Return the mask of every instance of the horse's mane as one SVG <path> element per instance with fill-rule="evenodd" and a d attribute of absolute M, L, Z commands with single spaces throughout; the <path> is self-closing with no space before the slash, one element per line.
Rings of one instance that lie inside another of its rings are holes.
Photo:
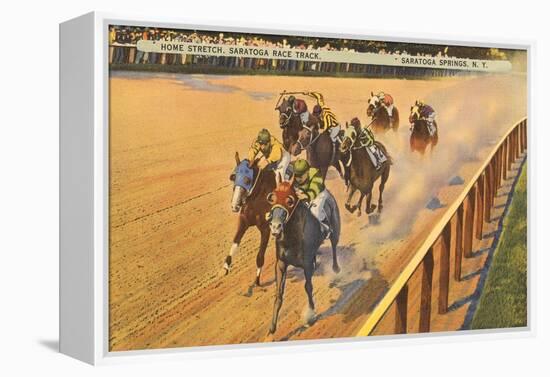
<path fill-rule="evenodd" d="M 256 165 L 252 168 L 254 169 L 254 173 L 255 179 L 253 184 L 251 190 L 249 197 L 250 199 L 254 199 L 259 193 L 260 192 L 259 188 L 261 188 L 264 181 L 268 178 L 269 178 L 269 174 L 270 172 L 273 176 L 273 181 L 275 181 L 275 174 L 273 170 L 263 169 L 259 169 Z"/>

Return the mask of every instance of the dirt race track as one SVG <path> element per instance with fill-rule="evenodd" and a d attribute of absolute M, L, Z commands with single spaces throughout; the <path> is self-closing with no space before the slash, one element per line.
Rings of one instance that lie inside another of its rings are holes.
<path fill-rule="evenodd" d="M 237 217 L 230 209 L 232 186 L 228 178 L 234 164 L 235 150 L 243 156 L 260 128 L 269 128 L 277 136 L 281 135 L 274 106 L 280 91 L 304 90 L 321 92 L 342 123 L 358 115 L 365 124 L 365 105 L 371 91 L 383 90 L 393 96 L 401 113 L 401 126 L 398 132 L 379 136 L 395 161 L 384 194 L 384 211 L 380 216 L 352 215 L 344 209 L 345 187 L 335 171 L 329 172 L 327 185 L 339 203 L 343 225 L 338 257 L 342 271 L 338 274 L 332 273 L 330 248 L 326 242 L 320 249 L 320 264 L 313 279 L 317 321 L 310 327 L 305 326 L 304 315 L 307 304 L 302 270 L 290 268 L 278 328 L 273 341 L 354 336 L 374 306 L 415 252 L 416 248 L 460 191 L 504 131 L 526 113 L 526 78 L 520 74 L 456 78 L 426 81 L 418 80 L 251 76 L 213 76 L 114 72 L 110 80 L 110 256 L 109 284 L 110 347 L 112 351 L 267 341 L 275 290 L 274 277 L 274 241 L 269 242 L 261 287 L 253 287 L 259 233 L 252 227 L 245 235 L 230 274 L 223 277 L 222 266 L 236 230 Z M 423 98 L 435 108 L 440 129 L 439 144 L 432 153 L 422 157 L 409 153 L 408 109 L 416 98 Z M 449 323 L 448 331 L 460 327 Z M 374 204 L 379 196 L 376 183 Z"/>

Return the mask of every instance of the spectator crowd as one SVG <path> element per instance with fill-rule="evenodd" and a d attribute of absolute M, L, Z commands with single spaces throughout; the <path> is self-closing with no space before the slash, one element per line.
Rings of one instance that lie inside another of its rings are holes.
<path fill-rule="evenodd" d="M 228 33 L 201 31 L 191 31 L 129 26 L 111 26 L 109 30 L 109 62 L 116 65 L 141 64 L 180 65 L 211 67 L 218 67 L 226 70 L 237 69 L 248 70 L 313 72 L 328 73 L 346 72 L 372 74 L 384 74 L 384 69 L 395 74 L 407 74 L 406 67 L 389 67 L 347 63 L 305 61 L 299 60 L 197 55 L 191 54 L 176 54 L 139 51 L 136 47 L 138 40 L 150 40 L 176 42 L 220 44 L 247 47 L 288 48 L 309 50 L 364 52 L 383 54 L 408 55 L 422 57 L 452 57 L 476 59 L 506 59 L 505 52 L 494 49 L 407 43 L 373 41 L 292 36 L 288 37 L 269 35 L 257 35 L 238 33 Z M 439 72 L 445 75 L 454 73 L 450 72 Z"/>

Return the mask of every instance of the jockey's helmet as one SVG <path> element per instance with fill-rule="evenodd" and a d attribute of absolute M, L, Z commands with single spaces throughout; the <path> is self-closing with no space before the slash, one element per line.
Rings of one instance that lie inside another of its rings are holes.
<path fill-rule="evenodd" d="M 383 99 L 385 97 L 385 93 L 382 91 L 380 91 L 377 96 L 378 98 Z"/>
<path fill-rule="evenodd" d="M 361 124 L 360 120 L 356 117 L 352 119 L 350 123 L 351 125 L 352 126 L 356 128 L 361 126 Z"/>
<path fill-rule="evenodd" d="M 290 95 L 288 98 L 288 103 L 291 105 L 293 105 L 296 98 L 294 97 L 296 96 Z"/>
<path fill-rule="evenodd" d="M 425 105 L 425 102 L 422 100 L 417 100 L 416 102 L 417 106 L 421 107 Z"/>
<path fill-rule="evenodd" d="M 258 133 L 257 140 L 258 143 L 263 145 L 270 144 L 271 138 L 270 132 L 266 129 L 264 128 Z"/>
<path fill-rule="evenodd" d="M 301 158 L 296 160 L 293 164 L 293 172 L 297 177 L 301 177 L 309 171 L 310 167 L 310 166 L 307 160 Z"/>

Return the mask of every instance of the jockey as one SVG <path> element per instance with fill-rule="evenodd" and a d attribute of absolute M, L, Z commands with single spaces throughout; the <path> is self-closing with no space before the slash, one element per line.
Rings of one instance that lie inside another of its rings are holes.
<path fill-rule="evenodd" d="M 416 104 L 419 108 L 419 118 L 420 120 L 424 120 L 427 122 L 429 133 L 433 136 L 436 130 L 434 123 L 435 119 L 436 113 L 432 107 L 428 105 L 423 101 L 422 100 L 418 100 L 417 99 Z"/>
<path fill-rule="evenodd" d="M 329 131 L 329 134 L 333 142 L 335 142 L 341 129 L 340 125 L 331 109 L 326 106 L 323 95 L 317 92 L 305 92 L 304 94 L 315 99 L 317 102 L 313 109 L 313 115 L 317 117 L 320 121 L 320 129 Z"/>
<path fill-rule="evenodd" d="M 381 91 L 377 95 L 377 96 L 380 101 L 381 106 L 385 108 L 387 112 L 389 117 L 392 118 L 393 111 L 394 105 L 394 101 L 392 96 Z"/>
<path fill-rule="evenodd" d="M 305 101 L 301 99 L 298 99 L 294 96 L 292 95 L 288 97 L 288 103 L 291 105 L 293 113 L 298 114 L 300 117 L 301 121 L 304 126 L 308 123 L 310 114 L 308 110 L 307 105 Z"/>
<path fill-rule="evenodd" d="M 318 219 L 321 225 L 321 230 L 327 239 L 330 235 L 330 228 L 325 210 L 324 209 L 326 200 L 329 194 L 323 182 L 323 179 L 318 169 L 312 168 L 306 160 L 300 158 L 292 163 L 294 177 L 294 188 L 296 191 L 298 198 L 308 203 L 312 214 Z"/>
<path fill-rule="evenodd" d="M 290 153 L 285 150 L 280 142 L 274 137 L 270 133 L 267 129 L 262 129 L 258 134 L 248 152 L 248 160 L 251 165 L 260 153 L 260 161 L 257 163 L 261 170 L 268 166 L 272 166 L 276 174 L 280 174 L 281 179 L 286 180 L 287 176 L 286 171 L 290 162 Z"/>
<path fill-rule="evenodd" d="M 357 118 L 353 118 L 350 123 L 352 127 L 356 130 L 361 147 L 365 147 L 371 161 L 376 169 L 378 171 L 381 167 L 383 162 L 387 161 L 387 158 L 382 151 L 375 142 L 374 135 L 371 130 L 367 128 L 363 128 L 359 119 Z"/>

